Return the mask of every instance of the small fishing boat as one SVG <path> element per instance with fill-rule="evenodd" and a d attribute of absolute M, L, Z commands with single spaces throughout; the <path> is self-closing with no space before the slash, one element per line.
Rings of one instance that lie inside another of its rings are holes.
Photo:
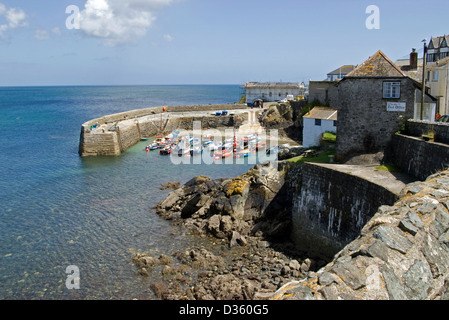
<path fill-rule="evenodd" d="M 166 146 L 166 147 L 160 150 L 159 153 L 161 155 L 170 155 L 172 152 L 172 148 L 170 146 Z"/>
<path fill-rule="evenodd" d="M 141 138 L 141 141 L 148 141 L 150 139 L 148 138 Z"/>
<path fill-rule="evenodd" d="M 217 151 L 213 154 L 215 160 L 219 160 L 219 159 L 228 157 L 233 155 L 233 150 L 231 149 L 223 149 L 219 151 Z"/>
<path fill-rule="evenodd" d="M 248 149 L 244 149 L 238 152 L 237 153 L 236 155 L 238 158 L 247 157 L 251 154 L 251 151 Z"/>
<path fill-rule="evenodd" d="M 151 152 L 151 150 L 155 150 L 159 148 L 159 145 L 156 143 L 154 143 L 147 146 L 147 147 Z"/>
<path fill-rule="evenodd" d="M 197 146 L 190 149 L 190 154 L 192 155 L 197 154 L 201 154 L 203 152 L 203 148 L 200 144 L 200 146 Z"/>
<path fill-rule="evenodd" d="M 207 147 L 208 150 L 212 152 L 213 152 L 220 149 L 222 147 L 222 143 L 210 143 Z"/>
<path fill-rule="evenodd" d="M 264 149 L 266 147 L 266 143 L 262 142 L 258 142 L 255 146 L 256 147 L 254 147 L 256 151 L 258 151 Z"/>

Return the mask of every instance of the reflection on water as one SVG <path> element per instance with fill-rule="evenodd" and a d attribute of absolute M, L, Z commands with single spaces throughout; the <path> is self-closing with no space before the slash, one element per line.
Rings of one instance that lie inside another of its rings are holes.
<path fill-rule="evenodd" d="M 175 165 L 166 157 L 161 156 L 156 152 L 143 152 L 145 143 L 141 142 L 120 156 L 81 159 L 80 169 L 63 170 L 42 173 L 43 184 L 33 186 L 32 197 L 27 197 L 27 189 L 23 190 L 22 201 L 10 204 L 5 215 L 14 215 L 14 223 L 8 226 L 8 235 L 2 239 L 2 273 L 1 298 L 36 299 L 115 299 L 152 298 L 152 293 L 148 291 L 148 280 L 134 274 L 135 268 L 131 261 L 131 255 L 137 251 L 153 253 L 171 253 L 184 247 L 194 245 L 203 240 L 185 234 L 183 230 L 158 217 L 151 209 L 161 200 L 166 197 L 169 191 L 160 190 L 161 184 L 172 181 L 186 182 L 196 175 L 206 175 L 215 178 L 236 176 L 247 171 L 251 165 Z M 65 283 L 67 276 L 65 270 L 68 265 L 77 265 L 80 270 L 81 290 L 67 290 Z"/>
<path fill-rule="evenodd" d="M 199 174 L 208 175 L 212 178 L 235 176 L 247 171 L 249 166 L 191 165 L 173 166 L 167 158 L 144 151 L 145 143 L 139 143 L 118 157 L 79 158 L 78 149 L 81 124 L 90 119 L 131 109 L 165 105 L 186 105 L 235 102 L 239 99 L 239 86 L 137 86 L 133 87 L 40 87 L 0 88 L 0 188 L 0 299 L 153 299 L 148 284 L 153 280 L 135 276 L 135 267 L 130 260 L 134 252 L 169 253 L 201 241 L 190 236 L 156 215 L 151 209 L 168 194 L 169 190 L 160 190 L 161 184 L 171 181 L 185 182 Z M 80 273 L 80 290 L 67 290 L 65 283 L 67 277 L 66 268 L 71 265 L 79 266 Z"/>

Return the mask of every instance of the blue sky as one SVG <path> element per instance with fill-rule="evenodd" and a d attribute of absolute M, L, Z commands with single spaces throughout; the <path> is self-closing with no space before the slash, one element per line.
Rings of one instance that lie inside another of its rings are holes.
<path fill-rule="evenodd" d="M 294 82 L 325 79 L 326 73 L 346 64 L 360 64 L 379 49 L 394 61 L 408 55 L 412 48 L 422 49 L 422 39 L 449 34 L 447 15 L 449 11 L 449 0 L 430 0 L 426 2 L 413 0 L 317 0 L 313 1 L 287 0 L 268 1 L 263 0 L 41 0 L 0 0 L 0 86 L 53 85 L 186 84 L 242 84 L 248 81 L 275 81 Z M 80 29 L 66 29 L 68 15 L 65 8 L 75 4 L 80 10 Z M 365 22 L 370 15 L 365 12 L 369 4 L 379 7 L 380 29 L 367 29 Z"/>

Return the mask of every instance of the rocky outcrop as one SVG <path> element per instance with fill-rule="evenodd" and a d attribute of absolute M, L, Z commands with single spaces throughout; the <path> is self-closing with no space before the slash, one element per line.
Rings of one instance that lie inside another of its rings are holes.
<path fill-rule="evenodd" d="M 274 128 L 278 129 L 287 127 L 293 124 L 294 120 L 294 111 L 292 107 L 291 107 L 289 103 L 280 103 L 273 105 L 263 111 L 259 116 L 259 120 L 264 127 L 269 129 Z"/>
<path fill-rule="evenodd" d="M 330 300 L 365 299 L 420 300 L 449 299 L 449 172 L 445 171 L 431 176 L 424 182 L 416 182 L 408 185 L 404 190 L 404 196 L 392 206 L 382 206 L 374 216 L 363 228 L 360 235 L 336 255 L 331 263 L 322 268 L 317 272 L 309 272 L 305 279 L 286 284 L 271 297 L 276 300 L 287 299 L 321 299 Z"/>
<path fill-rule="evenodd" d="M 166 199 L 160 202 L 156 208 L 157 214 L 164 218 L 183 225 L 194 233 L 200 235 L 211 235 L 217 238 L 222 239 L 232 246 L 239 244 L 245 244 L 246 237 L 259 231 L 263 232 L 267 237 L 285 236 L 291 221 L 282 214 L 288 214 L 288 206 L 278 205 L 275 216 L 269 216 L 276 204 L 274 200 L 278 195 L 279 191 L 284 186 L 285 173 L 282 169 L 278 170 L 277 165 L 270 162 L 255 166 L 246 173 L 238 177 L 231 179 L 212 180 L 204 176 L 199 176 L 194 178 L 181 187 L 171 192 Z M 270 218 L 269 224 L 264 218 Z"/>
<path fill-rule="evenodd" d="M 192 300 L 250 300 L 267 299 L 279 288 L 290 281 L 304 277 L 307 272 L 324 265 L 324 261 L 311 259 L 296 251 L 289 238 L 291 223 L 291 201 L 289 197 L 291 184 L 286 177 L 287 170 L 297 177 L 298 173 L 286 164 L 268 163 L 255 166 L 246 173 L 233 179 L 212 180 L 204 176 L 195 177 L 184 185 L 172 191 L 167 198 L 157 205 L 156 211 L 160 216 L 188 229 L 193 233 L 210 239 L 213 244 L 210 248 L 196 247 L 174 253 L 171 260 L 146 254 L 136 254 L 133 258 L 138 274 L 144 277 L 163 279 L 150 284 L 155 296 L 160 299 L 173 300 L 187 299 Z"/>

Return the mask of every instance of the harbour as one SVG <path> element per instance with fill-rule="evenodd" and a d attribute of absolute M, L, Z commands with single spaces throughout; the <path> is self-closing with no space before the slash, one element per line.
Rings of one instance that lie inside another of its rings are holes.
<path fill-rule="evenodd" d="M 247 162 L 240 165 L 227 165 L 214 163 L 210 165 L 175 165 L 158 154 L 144 151 L 149 141 L 140 141 L 118 156 L 79 157 L 79 124 L 103 115 L 125 112 L 131 102 L 137 108 L 157 107 L 161 105 L 188 105 L 232 102 L 239 99 L 239 85 L 233 86 L 160 86 L 94 87 L 37 87 L 1 88 L 1 160 L 4 165 L 0 169 L 2 178 L 0 192 L 3 200 L 0 206 L 1 247 L 0 254 L 0 294 L 2 299 L 52 300 L 71 299 L 155 299 L 148 283 L 155 279 L 143 279 L 135 274 L 135 267 L 131 260 L 132 254 L 142 251 L 156 254 L 173 252 L 185 246 L 199 245 L 205 241 L 189 234 L 152 213 L 151 209 L 168 195 L 169 190 L 161 190 L 161 184 L 173 181 L 184 183 L 196 175 L 204 174 L 214 179 L 240 175 L 253 166 Z M 67 278 L 66 267 L 77 265 L 80 271 L 80 290 L 68 290 L 65 283 Z"/>

